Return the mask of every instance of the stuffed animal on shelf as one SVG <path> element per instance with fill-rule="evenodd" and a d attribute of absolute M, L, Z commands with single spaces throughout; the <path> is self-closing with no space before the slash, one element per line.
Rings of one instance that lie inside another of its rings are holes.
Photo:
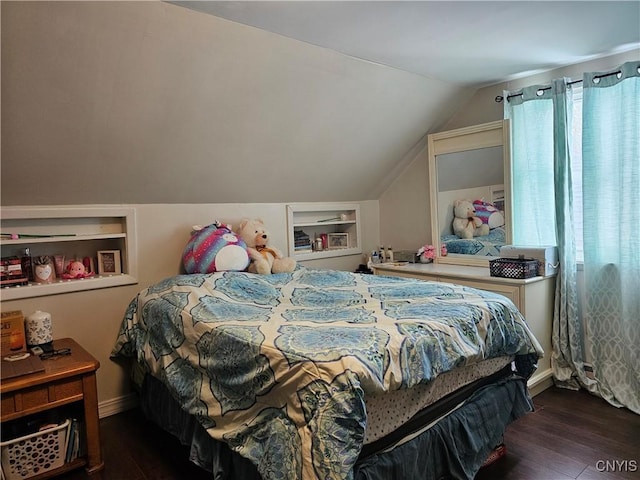
<path fill-rule="evenodd" d="M 193 226 L 192 235 L 183 252 L 183 265 L 187 274 L 202 273 L 212 273 L 218 271 L 244 271 L 249 264 L 250 260 L 246 245 L 232 230 L 230 226 L 216 221 L 210 225 L 204 227 L 199 225 Z"/>
<path fill-rule="evenodd" d="M 476 212 L 472 203 L 468 200 L 456 200 L 454 203 L 454 218 L 452 226 L 454 234 L 463 239 L 470 239 L 476 236 L 488 235 L 490 230 L 488 225 L 483 223 L 481 219 L 476 216 Z"/>
<path fill-rule="evenodd" d="M 62 276 L 63 279 L 79 279 L 88 278 L 94 275 L 92 274 L 94 273 L 88 272 L 83 262 L 78 260 L 72 260 L 67 266 Z"/>
<path fill-rule="evenodd" d="M 240 236 L 247 246 L 247 250 L 251 259 L 248 271 L 254 273 L 264 274 L 279 273 L 288 273 L 293 271 L 296 266 L 296 261 L 292 258 L 288 257 L 284 257 L 280 250 L 273 246 L 269 246 L 269 234 L 262 220 L 258 219 L 243 219 L 240 224 L 236 233 Z"/>

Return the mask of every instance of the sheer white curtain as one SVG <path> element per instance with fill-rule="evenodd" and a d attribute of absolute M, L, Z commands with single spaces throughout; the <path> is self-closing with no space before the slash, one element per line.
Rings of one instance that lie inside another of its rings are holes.
<path fill-rule="evenodd" d="M 505 95 L 508 100 L 505 104 L 505 118 L 510 119 L 512 152 L 512 192 L 513 242 L 517 245 L 556 245 L 553 171 L 554 159 L 553 102 L 553 91 L 545 86 L 532 86 L 522 90 L 520 94 L 513 96 Z"/>
<path fill-rule="evenodd" d="M 640 222 L 632 205 L 640 205 L 640 71 L 640 62 L 630 62 L 611 72 L 587 73 L 583 79 L 583 101 L 582 190 L 584 237 L 584 269 L 587 300 L 583 319 L 579 317 L 576 272 L 576 248 L 573 213 L 572 169 L 569 145 L 572 141 L 571 114 L 572 88 L 566 79 L 555 80 L 551 85 L 533 86 L 518 92 L 505 92 L 505 117 L 511 120 L 512 135 L 514 242 L 529 245 L 558 244 L 561 266 L 557 279 L 553 331 L 552 364 L 556 383 L 571 388 L 582 386 L 600 395 L 614 405 L 627 407 L 640 414 L 640 271 L 638 264 L 640 249 Z M 584 367 L 587 360 L 593 362 L 594 378 L 587 375 Z"/>
<path fill-rule="evenodd" d="M 584 270 L 587 299 L 584 312 L 591 339 L 594 375 L 597 380 L 599 393 L 611 403 L 627 407 L 640 414 L 640 218 L 637 211 L 640 200 L 640 62 L 626 63 L 613 72 L 587 73 L 583 79 L 583 193 L 585 200 L 583 208 L 584 248 Z"/>

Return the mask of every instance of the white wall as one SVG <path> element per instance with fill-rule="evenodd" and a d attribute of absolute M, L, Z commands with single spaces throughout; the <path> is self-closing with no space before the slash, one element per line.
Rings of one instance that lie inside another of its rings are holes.
<path fill-rule="evenodd" d="M 391 245 L 396 250 L 416 250 L 431 240 L 431 220 L 429 203 L 428 174 L 428 152 L 425 144 L 414 160 L 394 179 L 392 185 L 380 196 L 380 242 L 386 246 Z"/>
<path fill-rule="evenodd" d="M 101 366 L 97 373 L 98 385 L 98 395 L 102 414 L 109 414 L 111 408 L 118 408 L 118 401 L 130 392 L 128 378 L 124 369 L 109 358 L 110 351 L 116 339 L 120 323 L 129 303 L 139 291 L 167 277 L 178 274 L 181 268 L 181 254 L 189 238 L 192 226 L 196 224 L 208 224 L 216 220 L 237 225 L 243 217 L 262 218 L 272 234 L 272 244 L 287 251 L 287 225 L 286 204 L 147 204 L 127 205 L 136 208 L 136 229 L 138 249 L 138 284 L 136 285 L 1 302 L 2 311 L 21 310 L 26 316 L 38 309 L 52 313 L 54 338 L 72 337 L 100 361 Z M 379 213 L 377 201 L 357 202 L 361 209 L 363 245 L 366 249 L 373 249 L 377 242 Z M 305 262 L 301 264 L 313 268 L 331 268 L 354 271 L 362 260 L 360 254 Z"/>
<path fill-rule="evenodd" d="M 165 2 L 79 1 L 39 1 L 31 2 L 0 2 L 2 13 L 2 205 L 133 203 L 236 203 L 346 201 L 353 199 L 376 199 L 393 178 L 390 174 L 428 129 L 440 127 L 469 95 L 462 87 L 363 60 Z"/>

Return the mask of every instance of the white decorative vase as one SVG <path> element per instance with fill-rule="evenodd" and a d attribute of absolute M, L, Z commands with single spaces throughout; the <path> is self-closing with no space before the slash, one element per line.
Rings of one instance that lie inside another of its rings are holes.
<path fill-rule="evenodd" d="M 37 311 L 26 317 L 25 322 L 26 343 L 28 347 L 40 346 L 52 343 L 52 323 L 51 316 L 48 312 Z"/>

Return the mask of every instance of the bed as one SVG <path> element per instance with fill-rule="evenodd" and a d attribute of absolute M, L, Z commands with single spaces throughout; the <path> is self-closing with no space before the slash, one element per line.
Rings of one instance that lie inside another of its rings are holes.
<path fill-rule="evenodd" d="M 264 276 L 242 272 L 184 275 L 168 278 L 140 292 L 128 306 L 111 356 L 132 359 L 132 371 L 145 413 L 191 448 L 191 460 L 212 472 L 213 478 L 280 479 L 472 478 L 501 438 L 507 424 L 533 408 L 525 385 L 543 351 L 512 302 L 499 295 L 462 286 L 418 280 L 298 267 L 293 273 Z"/>
<path fill-rule="evenodd" d="M 459 254 L 483 256 L 500 256 L 500 248 L 506 244 L 506 231 L 501 227 L 491 229 L 488 235 L 478 236 L 471 239 L 463 239 L 453 234 L 443 234 L 441 237 L 441 243 L 447 246 L 447 253 L 455 254 Z"/>

